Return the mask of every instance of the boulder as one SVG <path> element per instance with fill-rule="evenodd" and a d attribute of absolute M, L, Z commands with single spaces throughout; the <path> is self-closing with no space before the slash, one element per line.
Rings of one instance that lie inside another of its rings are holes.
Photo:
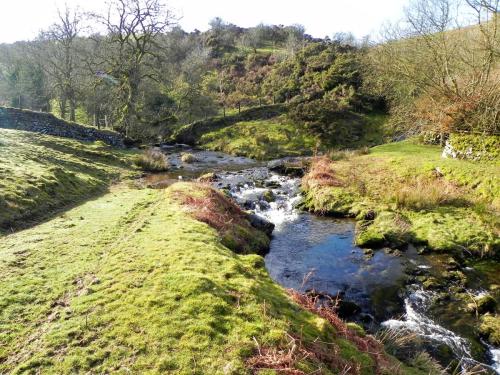
<path fill-rule="evenodd" d="M 248 215 L 248 219 L 251 225 L 257 229 L 261 230 L 265 233 L 270 237 L 275 227 L 275 225 L 271 222 L 255 214 L 251 213 L 249 214 Z"/>

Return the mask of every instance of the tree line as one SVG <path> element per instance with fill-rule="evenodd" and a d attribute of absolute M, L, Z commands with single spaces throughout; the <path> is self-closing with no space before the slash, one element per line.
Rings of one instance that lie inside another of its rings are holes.
<path fill-rule="evenodd" d="M 316 38 L 309 36 L 301 25 L 259 25 L 249 28 L 242 28 L 217 18 L 211 21 L 209 31 L 184 32 L 178 25 L 176 15 L 160 0 L 111 0 L 105 14 L 85 13 L 68 7 L 59 11 L 57 21 L 32 41 L 0 45 L 0 104 L 52 112 L 65 119 L 115 129 L 132 138 L 157 138 L 167 134 L 172 126 L 253 106 L 283 103 L 289 108 L 289 117 L 312 132 L 345 136 L 351 130 L 336 120 L 357 112 L 390 111 L 393 133 L 408 135 L 430 130 L 441 134 L 457 131 L 498 132 L 500 107 L 499 70 L 498 0 L 414 0 L 407 9 L 405 19 L 386 30 L 384 38 L 377 43 L 357 40 L 349 34 L 337 34 L 332 37 Z M 468 15 L 468 27 L 461 27 L 459 22 L 465 22 L 464 14 Z"/>

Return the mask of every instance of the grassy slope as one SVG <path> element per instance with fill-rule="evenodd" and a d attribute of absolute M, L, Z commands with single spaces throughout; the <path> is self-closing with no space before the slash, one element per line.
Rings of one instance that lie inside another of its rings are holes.
<path fill-rule="evenodd" d="M 115 150 L 100 143 L 89 143 L 21 131 L 0 129 L 0 228 L 7 228 L 26 219 L 32 219 L 71 203 L 80 202 L 92 195 L 104 191 L 112 180 L 129 171 L 128 151 Z"/>
<path fill-rule="evenodd" d="M 30 229 L 0 238 L 0 373 L 32 372 L 53 373 L 85 372 L 217 374 L 246 374 L 245 359 L 255 353 L 255 341 L 263 348 L 281 347 L 288 352 L 289 333 L 300 336 L 305 343 L 318 339 L 315 345 L 327 350 L 337 347 L 342 358 L 351 360 L 363 368 L 362 373 L 373 373 L 373 360 L 369 355 L 360 353 L 353 344 L 337 335 L 329 324 L 292 303 L 282 288 L 272 282 L 264 268 L 262 258 L 256 255 L 237 255 L 222 245 L 216 231 L 196 220 L 179 207 L 173 193 L 179 184 L 166 190 L 133 190 L 116 186 L 110 193 L 68 211 L 59 217 Z M 308 372 L 314 370 L 319 363 L 300 361 L 299 367 Z"/>
<path fill-rule="evenodd" d="M 291 155 L 311 154 L 318 143 L 317 139 L 300 128 L 288 120 L 285 115 L 270 119 L 239 122 L 229 127 L 224 128 L 206 133 L 200 138 L 199 143 L 203 148 L 260 159 L 268 159 L 281 157 Z"/>
<path fill-rule="evenodd" d="M 210 128 L 209 126 L 195 138 L 195 143 L 203 148 L 257 159 L 266 160 L 288 156 L 311 155 L 316 151 L 330 148 L 332 144 L 336 144 L 336 140 L 316 136 L 307 131 L 304 126 L 293 122 L 284 114 L 277 115 L 269 118 L 258 118 L 263 115 L 257 112 L 255 118 L 231 122 L 227 126 Z M 380 114 L 372 114 L 366 115 L 358 114 L 359 120 L 365 123 L 365 131 L 361 139 L 350 147 L 358 147 L 382 143 L 382 126 L 387 117 Z"/>
<path fill-rule="evenodd" d="M 498 238 L 500 201 L 500 166 L 498 162 L 473 162 L 440 158 L 440 147 L 419 145 L 408 141 L 374 147 L 368 155 L 352 155 L 331 164 L 335 186 L 326 186 L 328 179 L 313 179 L 306 184 L 306 206 L 313 211 L 321 211 L 335 214 L 356 216 L 361 220 L 358 230 L 357 243 L 368 247 L 409 241 L 426 243 L 430 248 L 438 250 L 461 250 L 465 248 L 479 254 L 487 253 L 491 254 L 498 249 L 500 242 Z M 367 212 L 372 209 L 377 213 L 375 220 L 362 220 Z"/>

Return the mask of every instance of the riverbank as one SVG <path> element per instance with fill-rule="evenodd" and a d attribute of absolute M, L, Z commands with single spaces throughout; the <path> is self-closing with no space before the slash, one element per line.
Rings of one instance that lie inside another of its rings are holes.
<path fill-rule="evenodd" d="M 228 154 L 248 157 L 259 160 L 269 160 L 292 156 L 309 156 L 319 151 L 325 151 L 334 147 L 355 147 L 370 146 L 382 143 L 383 137 L 382 125 L 387 121 L 388 116 L 383 113 L 348 113 L 334 121 L 330 126 L 341 128 L 364 129 L 351 140 L 344 142 L 337 137 L 330 137 L 326 134 L 316 134 L 305 124 L 293 119 L 287 114 L 289 108 L 284 105 L 274 105 L 251 108 L 236 114 L 198 121 L 175 129 L 169 140 L 174 142 L 195 145 L 205 150 L 220 151 Z"/>
<path fill-rule="evenodd" d="M 329 313 L 315 311 L 294 293 L 293 297 L 269 277 L 261 256 L 270 244 L 268 235 L 255 228 L 248 215 L 222 194 L 204 184 L 174 181 L 183 173 L 194 177 L 196 173 L 182 164 L 169 177 L 168 188 L 150 189 L 140 187 L 144 180 L 116 182 L 119 178 L 138 174 L 129 162 L 134 153 L 113 149 L 98 143 L 94 144 L 4 129 L 2 133 L 2 172 L 6 177 L 0 188 L 1 197 L 9 206 L 4 223 L 30 222 L 30 229 L 6 233 L 0 238 L 0 327 L 0 372 L 13 373 L 38 372 L 152 372 L 198 374 L 213 373 L 233 374 L 290 372 L 296 374 L 318 371 L 325 374 L 347 371 L 356 374 L 383 372 L 410 374 L 427 373 L 424 368 L 435 366 L 430 361 L 422 368 L 421 357 L 415 359 L 420 367 L 409 368 L 385 353 L 382 346 L 355 325 L 347 325 Z M 213 166 L 210 160 L 219 158 L 209 153 L 205 165 Z M 179 157 L 171 156 L 172 168 Z"/>
<path fill-rule="evenodd" d="M 491 361 L 491 354 L 497 352 L 498 307 L 500 303 L 500 290 L 498 286 L 499 254 L 500 167 L 498 161 L 475 162 L 441 158 L 441 148 L 405 141 L 375 147 L 369 150 L 336 153 L 316 160 L 303 180 L 304 201 L 303 206 L 310 211 L 324 215 L 355 218 L 357 223 L 355 241 L 370 256 L 383 248 L 384 252 L 405 258 L 409 245 L 425 258 L 428 264 L 409 271 L 409 293 L 405 300 L 406 315 L 401 321 L 396 320 L 388 326 L 403 328 L 435 341 L 439 335 L 449 336 L 454 356 L 471 356 L 482 361 Z M 438 345 L 433 354 L 447 364 L 451 357 L 450 347 Z M 436 327 L 436 333 L 428 327 Z"/>
<path fill-rule="evenodd" d="M 410 242 L 419 246 L 421 251 L 451 252 L 462 257 L 477 256 L 497 257 L 499 248 L 500 174 L 498 161 L 478 162 L 441 158 L 441 149 L 436 146 L 419 145 L 411 141 L 405 141 L 374 147 L 366 154 L 355 152 L 339 153 L 332 155 L 335 160 L 324 158 L 317 160 L 303 180 L 303 187 L 305 194 L 304 207 L 311 211 L 328 215 L 354 217 L 358 220 L 356 242 L 361 247 L 376 248 L 386 246 L 398 248 Z"/>
<path fill-rule="evenodd" d="M 263 259 L 257 255 L 238 255 L 225 246 L 217 230 L 191 216 L 191 209 L 183 207 L 178 192 L 204 196 L 205 190 L 196 190 L 196 185 L 175 184 L 166 190 L 134 189 L 117 185 L 107 194 L 66 212 L 58 217 L 30 229 L 3 237 L 0 243 L 0 304 L 3 312 L 0 360 L 1 372 L 19 373 L 29 371 L 71 372 L 146 371 L 181 373 L 214 373 L 237 374 L 248 373 L 253 368 L 293 368 L 296 373 L 307 373 L 320 369 L 326 375 L 351 366 L 353 373 L 372 374 L 381 362 L 386 370 L 400 368 L 399 373 L 420 373 L 419 370 L 403 369 L 398 362 L 382 354 L 384 360 L 379 362 L 369 354 L 359 349 L 363 338 L 350 331 L 347 337 L 324 319 L 303 309 L 293 302 L 284 290 L 270 279 L 264 267 Z"/>

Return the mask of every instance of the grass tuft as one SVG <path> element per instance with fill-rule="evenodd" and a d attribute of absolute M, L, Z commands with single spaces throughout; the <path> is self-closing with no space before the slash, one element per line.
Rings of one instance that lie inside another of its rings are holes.
<path fill-rule="evenodd" d="M 450 182 L 440 178 L 418 176 L 414 179 L 409 178 L 402 182 L 396 184 L 393 188 L 389 190 L 389 196 L 385 199 L 395 202 L 397 209 L 405 208 L 415 210 L 428 210 L 443 206 L 455 206 L 459 207 L 468 205 L 468 202 L 460 192 L 459 188 Z"/>
<path fill-rule="evenodd" d="M 141 155 L 137 156 L 134 162 L 138 167 L 145 171 L 150 172 L 163 172 L 168 170 L 170 166 L 166 157 L 161 151 L 153 149 L 146 149 Z"/>

